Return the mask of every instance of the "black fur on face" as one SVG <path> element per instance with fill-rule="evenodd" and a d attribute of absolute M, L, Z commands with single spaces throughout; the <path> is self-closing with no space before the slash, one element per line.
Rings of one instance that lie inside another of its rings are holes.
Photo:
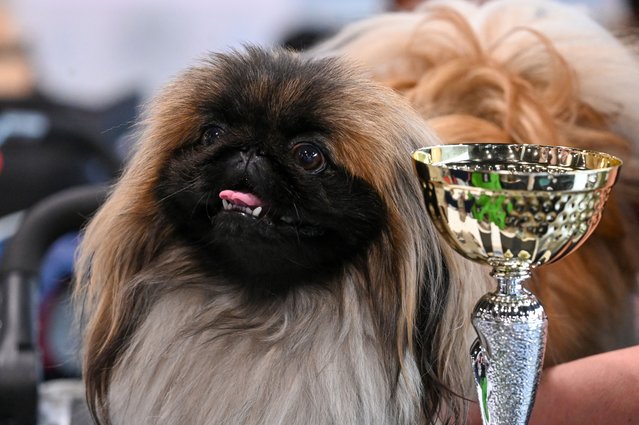
<path fill-rule="evenodd" d="M 378 194 L 366 181 L 346 171 L 332 147 L 347 130 L 345 123 L 336 123 L 331 111 L 339 107 L 340 90 L 343 78 L 330 62 L 307 62 L 291 55 L 271 55 L 249 49 L 246 55 L 219 56 L 208 77 L 210 81 L 201 78 L 196 87 L 201 126 L 196 136 L 175 150 L 162 172 L 156 192 L 163 213 L 177 231 L 179 236 L 197 249 L 203 263 L 211 273 L 269 289 L 285 288 L 292 284 L 324 281 L 328 275 L 340 272 L 344 265 L 360 258 L 386 225 L 387 212 Z"/>

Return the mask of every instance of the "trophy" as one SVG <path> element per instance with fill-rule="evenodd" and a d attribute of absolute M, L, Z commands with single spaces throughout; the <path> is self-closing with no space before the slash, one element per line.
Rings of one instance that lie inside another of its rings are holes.
<path fill-rule="evenodd" d="M 487 425 L 524 425 L 528 423 L 542 366 L 546 341 L 547 317 L 542 306 L 534 295 L 522 286 L 533 268 L 556 261 L 579 247 L 590 235 L 598 223 L 609 193 L 617 178 L 621 160 L 607 154 L 568 147 L 504 144 L 460 144 L 424 148 L 413 152 L 413 159 L 423 192 L 427 209 L 438 230 L 455 250 L 467 258 L 490 266 L 497 283 L 496 291 L 482 296 L 472 314 L 472 322 L 478 336 L 471 348 L 471 360 L 483 422 Z"/>

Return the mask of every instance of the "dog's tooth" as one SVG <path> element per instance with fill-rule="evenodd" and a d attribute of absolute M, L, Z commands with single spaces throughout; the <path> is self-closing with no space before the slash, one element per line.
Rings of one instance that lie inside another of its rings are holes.
<path fill-rule="evenodd" d="M 262 210 L 262 207 L 258 207 L 254 209 L 252 213 L 253 216 L 258 217 Z"/>
<path fill-rule="evenodd" d="M 227 200 L 223 199 L 222 201 L 223 205 L 223 209 L 225 210 L 229 210 L 230 208 L 230 204 Z"/>

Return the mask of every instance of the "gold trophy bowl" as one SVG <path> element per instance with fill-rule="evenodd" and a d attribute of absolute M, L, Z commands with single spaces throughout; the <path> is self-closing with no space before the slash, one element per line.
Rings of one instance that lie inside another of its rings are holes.
<path fill-rule="evenodd" d="M 484 424 L 527 424 L 532 408 L 545 348 L 547 318 L 540 303 L 522 284 L 529 277 L 531 269 L 558 260 L 578 248 L 590 235 L 600 220 L 603 208 L 617 177 L 621 161 L 615 157 L 604 153 L 567 147 L 507 144 L 459 144 L 422 148 L 413 153 L 415 168 L 422 187 L 427 210 L 439 231 L 453 248 L 466 258 L 491 266 L 498 290 L 481 297 L 471 317 L 479 337 L 471 349 L 471 358 Z"/>

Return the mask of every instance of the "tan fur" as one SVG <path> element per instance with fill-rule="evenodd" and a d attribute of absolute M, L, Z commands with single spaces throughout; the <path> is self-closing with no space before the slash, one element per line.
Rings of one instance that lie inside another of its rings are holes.
<path fill-rule="evenodd" d="M 340 55 L 366 67 L 372 78 L 402 94 L 447 143 L 470 142 L 509 142 L 575 146 L 618 154 L 626 163 L 621 180 L 613 194 L 598 229 L 582 248 L 557 264 L 546 266 L 536 271 L 531 286 L 540 297 L 550 317 L 549 345 L 546 360 L 547 364 L 554 364 L 634 343 L 631 299 L 637 275 L 636 211 L 632 211 L 626 186 L 634 184 L 639 173 L 636 164 L 639 123 L 639 62 L 630 50 L 597 24 L 579 9 L 553 2 L 536 0 L 500 0 L 477 6 L 469 2 L 445 0 L 426 2 L 417 12 L 386 14 L 353 24 L 309 54 L 319 56 Z"/>
<path fill-rule="evenodd" d="M 302 286 L 280 299 L 250 302 L 242 291 L 220 279 L 210 279 L 197 268 L 191 247 L 169 242 L 172 228 L 161 220 L 153 191 L 166 158 L 196 131 L 202 120 L 195 105 L 218 91 L 217 62 L 225 60 L 219 56 L 187 72 L 168 87 L 148 111 L 139 148 L 108 200 L 88 226 L 78 261 L 78 296 L 88 320 L 85 342 L 85 376 L 89 405 L 100 423 L 125 424 L 291 424 L 394 425 L 436 422 L 435 412 L 425 413 L 424 400 L 443 417 L 463 417 L 463 400 L 456 395 L 469 396 L 470 377 L 467 371 L 467 350 L 471 336 L 468 310 L 492 283 L 483 268 L 464 262 L 441 242 L 427 216 L 409 154 L 417 147 L 439 143 L 421 120 L 397 95 L 338 65 L 335 77 L 349 82 L 347 90 L 335 94 L 342 101 L 324 106 L 340 136 L 332 146 L 332 155 L 355 176 L 366 179 L 382 197 L 389 214 L 389 228 L 369 250 L 365 264 L 347 266 L 334 290 Z M 427 295 L 434 337 L 426 341 L 415 341 L 417 311 Z M 418 369 L 417 345 L 432 355 L 433 384 L 425 387 Z M 286 96 L 296 96 L 296 81 L 292 81 L 279 103 L 286 104 Z M 473 286 L 466 283 L 469 274 L 475 277 Z"/>

